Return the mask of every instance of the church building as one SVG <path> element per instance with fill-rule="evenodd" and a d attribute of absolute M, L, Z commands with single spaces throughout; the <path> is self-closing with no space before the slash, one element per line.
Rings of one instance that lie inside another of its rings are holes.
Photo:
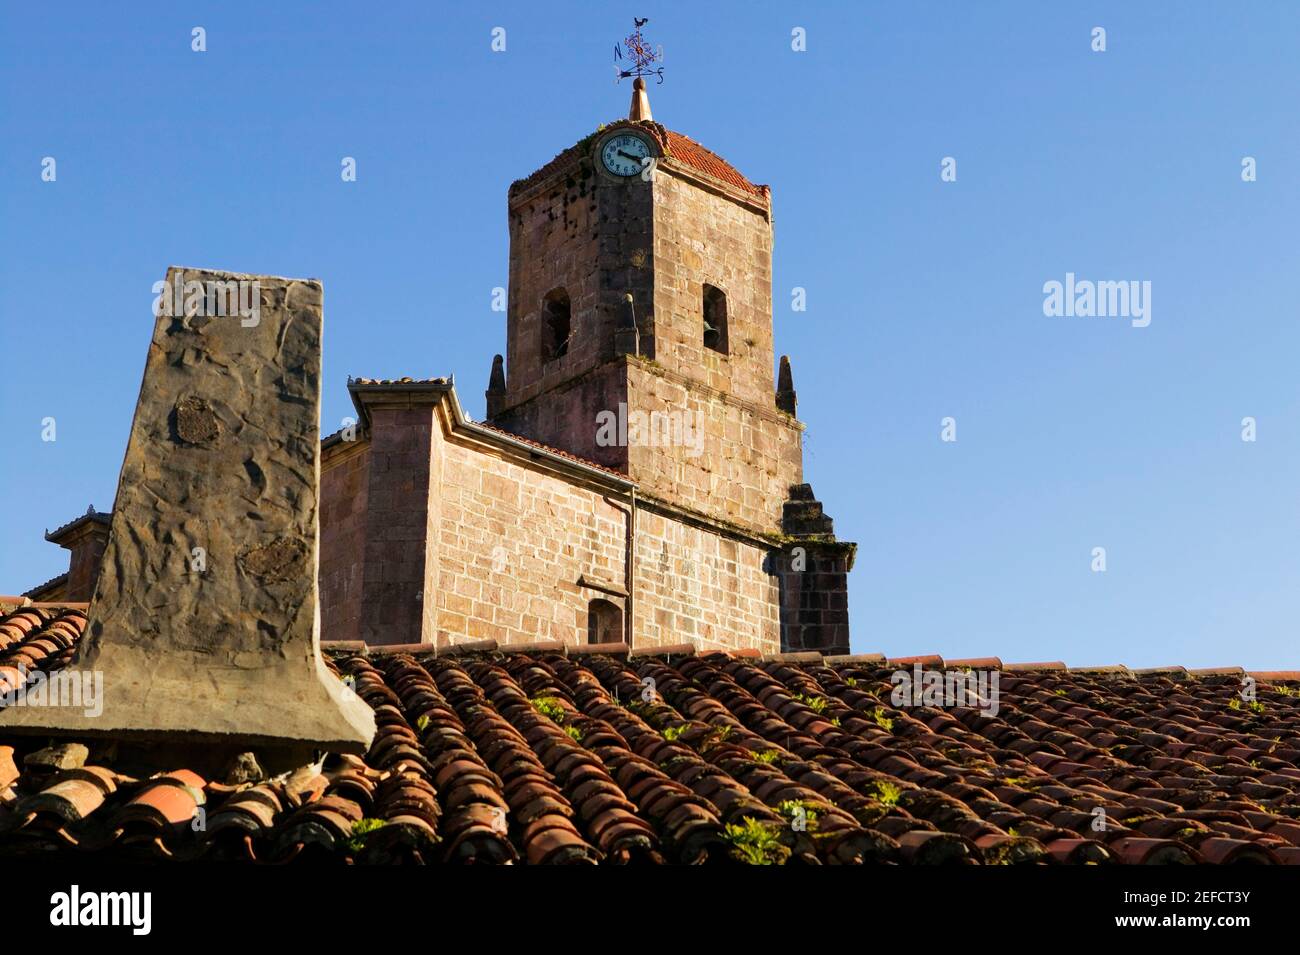
<path fill-rule="evenodd" d="M 692 644 L 699 649 L 848 653 L 847 579 L 856 545 L 839 541 L 802 473 L 802 432 L 788 358 L 774 378 L 771 193 L 700 144 L 653 121 L 643 80 L 636 79 L 628 118 L 601 127 L 508 189 L 510 248 L 506 354 L 493 359 L 486 396 L 487 421 L 469 418 L 450 379 L 348 380 L 358 422 L 322 441 L 320 497 L 320 601 L 323 638 L 381 644 L 463 645 L 490 639 L 505 647 L 555 639 L 568 645 L 624 643 L 636 649 Z M 72 551 L 74 572 L 28 592 L 34 600 L 87 600 L 110 521 L 93 513 L 46 536 Z"/>

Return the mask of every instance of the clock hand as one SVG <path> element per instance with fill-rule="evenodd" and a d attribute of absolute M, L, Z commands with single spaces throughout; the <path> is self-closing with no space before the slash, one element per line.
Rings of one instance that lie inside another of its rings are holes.
<path fill-rule="evenodd" d="M 642 157 L 631 154 L 621 149 L 617 149 L 616 152 L 621 156 L 636 161 L 640 161 Z"/>

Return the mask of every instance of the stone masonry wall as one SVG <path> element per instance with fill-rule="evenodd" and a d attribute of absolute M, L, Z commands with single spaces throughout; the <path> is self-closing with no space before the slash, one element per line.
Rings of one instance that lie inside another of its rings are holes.
<path fill-rule="evenodd" d="M 562 178 L 554 179 L 550 188 L 513 199 L 509 212 L 510 238 L 506 407 L 517 405 L 586 373 L 614 356 L 614 327 L 626 308 L 625 296 L 630 290 L 636 297 L 637 315 L 644 320 L 643 352 L 653 354 L 653 332 L 648 317 L 653 314 L 652 231 L 652 194 L 649 182 L 615 183 L 595 174 L 586 155 Z M 568 354 L 550 361 L 542 360 L 542 308 L 545 295 L 562 286 L 569 294 L 572 316 Z M 542 431 L 528 436 L 559 446 L 555 436 Z"/>
<path fill-rule="evenodd" d="M 322 483 L 321 585 L 323 633 L 326 639 L 365 639 L 370 643 L 435 642 L 441 645 L 491 638 L 503 645 L 547 639 L 586 643 L 588 602 L 604 598 L 627 612 L 625 597 L 579 584 L 579 579 L 626 588 L 627 501 L 481 448 L 446 439 L 432 409 L 376 409 L 379 459 L 370 441 L 325 455 Z M 703 528 L 644 504 L 638 509 L 634 647 L 693 642 L 700 648 L 779 650 L 781 586 L 768 548 Z M 420 487 L 426 487 L 431 506 L 420 505 Z M 429 471 L 419 468 L 428 447 Z M 384 436 L 394 426 L 403 433 Z"/>
<path fill-rule="evenodd" d="M 626 611 L 626 598 L 579 584 L 579 578 L 626 588 L 627 501 L 481 448 L 446 439 L 434 413 L 429 409 L 375 409 L 376 432 L 356 447 L 327 454 L 323 468 L 321 566 L 322 618 L 325 639 L 364 639 L 371 643 L 436 642 L 441 645 L 490 638 L 504 645 L 553 638 L 573 645 L 586 642 L 588 602 L 604 598 Z M 726 536 L 643 506 L 638 510 L 634 646 L 666 645 L 691 640 L 700 648 L 777 650 L 780 645 L 780 587 L 766 548 Z M 420 505 L 421 486 L 427 488 L 430 507 Z"/>
<path fill-rule="evenodd" d="M 363 559 L 360 638 L 372 644 L 420 643 L 428 633 L 424 604 L 432 570 L 430 552 L 429 511 L 438 504 L 430 489 L 431 443 L 438 428 L 431 407 L 378 407 L 371 410 L 372 421 L 367 485 L 367 527 L 361 554 Z"/>
<path fill-rule="evenodd" d="M 602 495 L 495 455 L 440 439 L 435 450 L 441 467 L 441 523 L 438 531 L 437 642 L 443 644 L 490 638 L 504 644 L 556 638 L 570 644 L 586 642 L 588 601 L 608 595 L 578 585 L 583 575 L 624 587 L 625 513 L 621 508 L 602 499 Z"/>
<path fill-rule="evenodd" d="M 365 551 L 370 445 L 368 441 L 356 440 L 323 452 L 321 486 L 320 600 L 322 619 L 322 632 L 327 640 L 358 640 L 360 636 L 363 555 Z"/>
<path fill-rule="evenodd" d="M 600 446 L 596 443 L 598 415 L 604 410 L 617 410 L 619 403 L 627 401 L 627 377 L 623 359 L 607 362 L 591 372 L 539 397 L 508 409 L 493 418 L 493 423 L 512 433 L 533 438 L 614 470 L 625 472 L 627 467 L 627 448 L 615 445 Z"/>
<path fill-rule="evenodd" d="M 802 433 L 797 423 L 773 410 L 762 414 L 747 403 L 730 400 L 708 389 L 667 375 L 650 364 L 632 363 L 629 367 L 630 409 L 661 416 L 659 421 L 679 421 L 703 432 L 694 447 L 665 445 L 659 430 L 654 443 L 644 442 L 629 447 L 629 473 L 647 493 L 721 520 L 763 533 L 779 534 L 782 508 L 791 485 L 802 483 Z"/>
<path fill-rule="evenodd" d="M 780 649 L 779 580 L 768 572 L 768 550 L 642 508 L 637 517 L 637 583 L 635 605 L 638 646 L 668 645 L 690 641 L 699 649 L 757 649 L 768 654 Z"/>
<path fill-rule="evenodd" d="M 789 651 L 815 650 L 827 654 L 849 653 L 850 639 L 847 600 L 847 580 L 850 558 L 844 547 L 836 545 L 821 547 L 814 543 L 797 542 L 794 546 L 802 547 L 802 569 L 794 569 L 791 551 L 774 556 L 772 565 L 778 568 L 781 586 L 782 626 L 782 646 Z"/>
<path fill-rule="evenodd" d="M 63 599 L 71 601 L 87 601 L 91 599 L 107 545 L 107 532 L 102 526 L 86 530 L 71 548 L 70 564 Z"/>
<path fill-rule="evenodd" d="M 765 408 L 774 406 L 774 362 L 771 283 L 772 229 L 767 216 L 730 198 L 709 191 L 662 168 L 654 176 L 654 313 L 656 347 L 653 356 L 664 367 Z M 729 353 L 724 355 L 703 346 L 703 286 L 707 283 L 724 291 L 727 299 Z"/>

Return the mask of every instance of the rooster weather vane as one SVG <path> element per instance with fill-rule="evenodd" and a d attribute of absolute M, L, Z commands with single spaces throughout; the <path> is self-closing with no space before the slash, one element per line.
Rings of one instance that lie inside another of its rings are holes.
<path fill-rule="evenodd" d="M 654 65 L 663 61 L 663 46 L 652 49 L 642 36 L 641 28 L 648 22 L 648 18 L 634 18 L 634 31 L 624 39 L 622 44 L 615 44 L 614 48 L 616 79 L 616 84 L 624 78 L 636 77 L 657 76 L 659 85 L 663 83 L 663 67 Z"/>

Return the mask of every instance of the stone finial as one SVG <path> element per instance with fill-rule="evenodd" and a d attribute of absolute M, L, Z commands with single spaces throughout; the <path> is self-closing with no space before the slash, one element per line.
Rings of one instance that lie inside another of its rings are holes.
<path fill-rule="evenodd" d="M 638 76 L 633 82 L 633 89 L 628 118 L 634 122 L 653 120 L 644 79 Z"/>
<path fill-rule="evenodd" d="M 856 551 L 855 543 L 836 541 L 832 520 L 823 510 L 809 484 L 789 486 L 789 496 L 783 506 L 782 532 L 791 542 L 778 558 L 781 600 L 780 620 L 782 649 L 787 652 L 813 650 L 825 653 L 849 653 L 849 625 L 847 595 L 847 576 L 852 567 Z"/>
<path fill-rule="evenodd" d="M 834 541 L 833 521 L 829 516 L 824 514 L 822 505 L 816 498 L 810 484 L 791 485 L 788 499 L 783 503 L 782 533 L 790 537 L 825 537 Z"/>
<path fill-rule="evenodd" d="M 639 331 L 635 314 L 635 300 L 632 292 L 627 292 L 624 297 L 626 308 L 622 308 L 615 334 L 615 354 L 629 354 L 636 355 L 640 354 Z"/>
<path fill-rule="evenodd" d="M 780 360 L 776 396 L 776 407 L 792 416 L 796 414 L 797 399 L 793 384 L 790 360 L 788 356 L 782 355 Z"/>
<path fill-rule="evenodd" d="M 490 420 L 500 411 L 503 404 L 506 392 L 506 385 L 503 356 L 497 353 L 493 358 L 488 387 L 485 393 L 486 399 L 486 416 Z"/>
<path fill-rule="evenodd" d="M 217 307 L 214 314 L 173 315 L 168 307 L 156 320 L 119 482 L 104 558 L 88 611 L 88 628 L 63 679 L 98 688 L 96 700 L 70 706 L 11 705 L 0 711 L 0 733 L 113 738 L 173 765 L 197 766 L 255 749 L 265 765 L 301 765 L 318 749 L 364 753 L 376 732 L 373 711 L 324 666 L 319 647 L 318 573 L 322 292 L 320 282 L 172 268 L 167 273 L 168 288 L 207 289 L 207 304 L 238 287 L 239 315 Z"/>

